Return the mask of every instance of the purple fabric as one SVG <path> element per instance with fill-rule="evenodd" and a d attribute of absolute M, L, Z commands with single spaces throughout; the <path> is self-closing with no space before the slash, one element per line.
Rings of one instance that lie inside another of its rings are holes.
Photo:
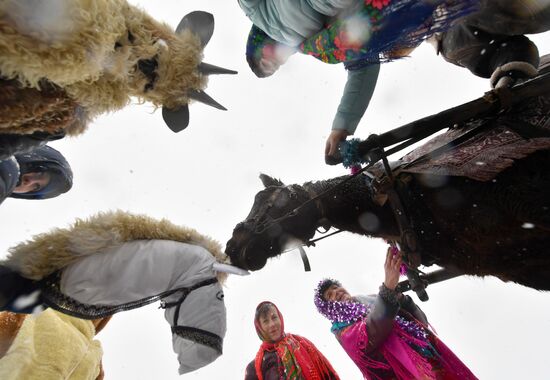
<path fill-rule="evenodd" d="M 415 338 L 408 334 L 395 322 L 392 332 L 381 346 L 377 350 L 384 360 L 377 359 L 367 353 L 369 339 L 366 326 L 366 318 L 338 331 L 336 335 L 339 342 L 361 371 L 365 378 L 379 380 L 383 380 L 389 372 L 399 380 L 413 380 L 417 379 L 434 380 L 441 379 L 472 380 L 477 379 L 471 372 L 446 345 L 430 332 L 430 337 L 437 353 L 435 359 L 441 368 L 433 369 L 429 359 L 413 349 L 412 345 L 422 348 L 429 348 L 429 343 Z"/>
<path fill-rule="evenodd" d="M 368 341 L 368 336 L 365 319 L 352 324 L 336 335 L 343 348 L 357 365 L 365 377 L 377 379 L 381 377 L 371 370 L 375 369 L 392 370 L 401 374 L 400 378 L 408 380 L 412 380 L 421 378 L 426 379 L 436 379 L 428 373 L 430 368 L 428 362 L 406 344 L 398 335 L 404 336 L 412 342 L 413 340 L 419 347 L 426 347 L 427 343 L 406 335 L 403 332 L 397 325 L 394 325 L 394 329 L 379 350 L 386 362 L 373 359 L 366 352 Z M 419 368 L 423 369 L 422 373 L 419 372 Z"/>

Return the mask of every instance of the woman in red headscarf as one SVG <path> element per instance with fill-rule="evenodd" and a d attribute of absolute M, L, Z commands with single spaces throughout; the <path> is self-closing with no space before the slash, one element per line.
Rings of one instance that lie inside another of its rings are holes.
<path fill-rule="evenodd" d="M 257 333 L 259 337 L 263 342 L 254 360 L 250 362 L 246 369 L 245 380 L 293 380 L 297 379 L 304 380 L 339 380 L 339 377 L 328 361 L 316 347 L 307 339 L 297 335 L 285 333 L 283 317 L 277 307 L 272 302 L 262 302 L 257 306 L 254 320 Z"/>

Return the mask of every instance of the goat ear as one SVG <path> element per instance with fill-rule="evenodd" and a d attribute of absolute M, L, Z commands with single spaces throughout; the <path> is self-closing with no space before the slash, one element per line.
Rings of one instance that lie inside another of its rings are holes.
<path fill-rule="evenodd" d="M 201 11 L 195 11 L 186 15 L 180 22 L 176 29 L 176 33 L 181 33 L 185 30 L 189 29 L 190 31 L 198 36 L 201 42 L 201 46 L 204 48 L 209 41 L 212 36 L 214 29 L 214 19 L 213 15 L 207 12 Z"/>
<path fill-rule="evenodd" d="M 285 186 L 283 182 L 277 179 L 271 177 L 265 174 L 261 173 L 259 177 L 263 184 L 266 188 L 270 186 Z"/>
<path fill-rule="evenodd" d="M 174 110 L 169 109 L 165 107 L 162 108 L 162 116 L 164 120 L 167 125 L 173 132 L 177 133 L 181 131 L 187 127 L 189 123 L 189 110 L 188 105 L 182 105 L 182 106 Z"/>

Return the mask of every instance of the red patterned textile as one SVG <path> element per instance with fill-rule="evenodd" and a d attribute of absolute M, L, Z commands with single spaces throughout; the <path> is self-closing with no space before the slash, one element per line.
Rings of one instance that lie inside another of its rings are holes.
<path fill-rule="evenodd" d="M 266 351 L 273 351 L 277 354 L 280 372 L 280 379 L 287 380 L 294 380 L 298 379 L 311 380 L 339 380 L 338 375 L 326 358 L 319 352 L 312 342 L 303 337 L 297 335 L 284 333 L 284 321 L 282 315 L 276 306 L 272 304 L 278 314 L 281 321 L 281 331 L 283 331 L 282 337 L 276 342 L 268 342 L 265 337 L 266 335 L 262 330 L 258 318 L 255 319 L 255 325 L 258 335 L 263 342 L 255 358 L 255 367 L 257 376 L 259 380 L 263 380 L 263 375 L 261 369 L 263 358 Z M 266 302 L 258 304 L 258 308 Z"/>

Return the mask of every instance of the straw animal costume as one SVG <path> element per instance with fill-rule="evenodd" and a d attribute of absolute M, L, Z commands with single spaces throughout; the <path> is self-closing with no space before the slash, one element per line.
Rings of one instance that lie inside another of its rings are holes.
<path fill-rule="evenodd" d="M 201 62 L 203 49 L 212 35 L 214 26 L 213 16 L 207 12 L 196 11 L 186 15 L 175 30 L 166 24 L 158 22 L 142 10 L 121 0 L 46 0 L 38 2 L 29 0 L 1 0 L 0 6 L 0 92 L 3 99 L 0 108 L 0 133 L 29 134 L 37 132 L 58 133 L 63 130 L 68 136 L 82 133 L 91 119 L 103 113 L 118 110 L 127 105 L 132 97 L 152 103 L 156 107 L 162 107 L 164 120 L 173 131 L 185 129 L 189 121 L 188 104 L 190 100 L 196 100 L 218 108 L 225 109 L 204 92 L 208 75 L 234 72 Z"/>

